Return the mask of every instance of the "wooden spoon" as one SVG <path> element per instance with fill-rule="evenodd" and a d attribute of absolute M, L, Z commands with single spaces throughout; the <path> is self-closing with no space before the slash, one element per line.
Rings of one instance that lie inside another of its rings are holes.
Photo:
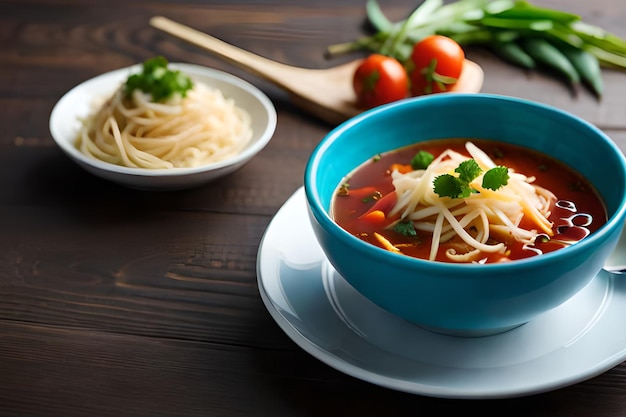
<path fill-rule="evenodd" d="M 362 59 L 326 69 L 310 69 L 292 66 L 271 60 L 234 46 L 209 35 L 161 16 L 156 16 L 150 19 L 150 24 L 154 27 L 208 51 L 230 63 L 271 82 L 288 92 L 293 102 L 304 110 L 332 124 L 337 124 L 364 111 L 356 106 L 356 99 L 352 87 L 352 76 Z M 450 92 L 466 92 L 475 93 L 481 90 L 484 77 L 482 68 L 474 62 L 465 60 L 463 73 Z"/>

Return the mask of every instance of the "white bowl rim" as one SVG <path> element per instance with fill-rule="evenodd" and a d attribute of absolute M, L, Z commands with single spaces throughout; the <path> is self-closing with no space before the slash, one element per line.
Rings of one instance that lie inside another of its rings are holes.
<path fill-rule="evenodd" d="M 221 70 L 195 64 L 176 62 L 169 62 L 169 67 L 194 75 L 198 74 L 223 81 L 247 92 L 259 101 L 267 113 L 268 122 L 263 132 L 257 133 L 258 139 L 249 144 L 238 154 L 228 159 L 196 167 L 185 168 L 153 169 L 133 167 L 127 167 L 113 164 L 87 156 L 73 146 L 73 139 L 65 140 L 57 127 L 60 109 L 64 101 L 78 91 L 107 78 L 111 78 L 112 85 L 117 76 L 121 77 L 140 70 L 143 64 L 137 64 L 103 73 L 80 83 L 68 91 L 57 101 L 50 114 L 49 129 L 54 140 L 62 150 L 80 162 L 100 170 L 123 175 L 151 177 L 170 177 L 183 176 L 212 171 L 243 163 L 262 150 L 273 136 L 277 122 L 276 110 L 271 100 L 258 88 L 252 84 L 240 78 Z"/>

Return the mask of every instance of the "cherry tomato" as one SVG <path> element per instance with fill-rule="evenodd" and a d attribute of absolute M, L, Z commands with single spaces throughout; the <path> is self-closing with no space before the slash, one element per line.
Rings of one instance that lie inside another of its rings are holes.
<path fill-rule="evenodd" d="M 409 85 L 409 79 L 405 69 L 401 63 L 395 58 L 379 54 L 372 54 L 365 59 L 358 67 L 355 72 L 353 78 L 353 87 L 356 94 L 358 103 L 361 107 L 370 108 L 402 99 L 408 97 Z"/>
<path fill-rule="evenodd" d="M 461 74 L 465 57 L 464 51 L 458 43 L 449 37 L 438 35 L 432 35 L 427 37 L 415 44 L 411 56 L 411 61 L 413 66 L 410 77 L 411 83 L 411 92 L 414 96 L 449 91 L 456 83 Z"/>

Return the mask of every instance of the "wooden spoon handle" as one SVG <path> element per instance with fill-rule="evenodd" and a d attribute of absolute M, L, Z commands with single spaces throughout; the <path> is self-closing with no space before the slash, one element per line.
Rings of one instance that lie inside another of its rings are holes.
<path fill-rule="evenodd" d="M 185 41 L 200 47 L 214 54 L 228 62 L 243 69 L 259 76 L 284 88 L 289 89 L 288 81 L 294 78 L 301 69 L 296 67 L 284 64 L 268 59 L 232 45 L 214 37 L 164 17 L 158 16 L 150 18 L 150 24 L 154 27 L 168 33 Z"/>

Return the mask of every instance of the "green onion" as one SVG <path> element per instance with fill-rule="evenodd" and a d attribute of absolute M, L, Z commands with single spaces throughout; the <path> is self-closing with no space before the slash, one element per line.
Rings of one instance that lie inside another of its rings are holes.
<path fill-rule="evenodd" d="M 366 5 L 367 15 L 369 16 L 369 20 L 373 27 L 378 31 L 388 31 L 392 29 L 393 24 L 383 13 L 378 4 L 376 0 L 368 0 Z"/>

